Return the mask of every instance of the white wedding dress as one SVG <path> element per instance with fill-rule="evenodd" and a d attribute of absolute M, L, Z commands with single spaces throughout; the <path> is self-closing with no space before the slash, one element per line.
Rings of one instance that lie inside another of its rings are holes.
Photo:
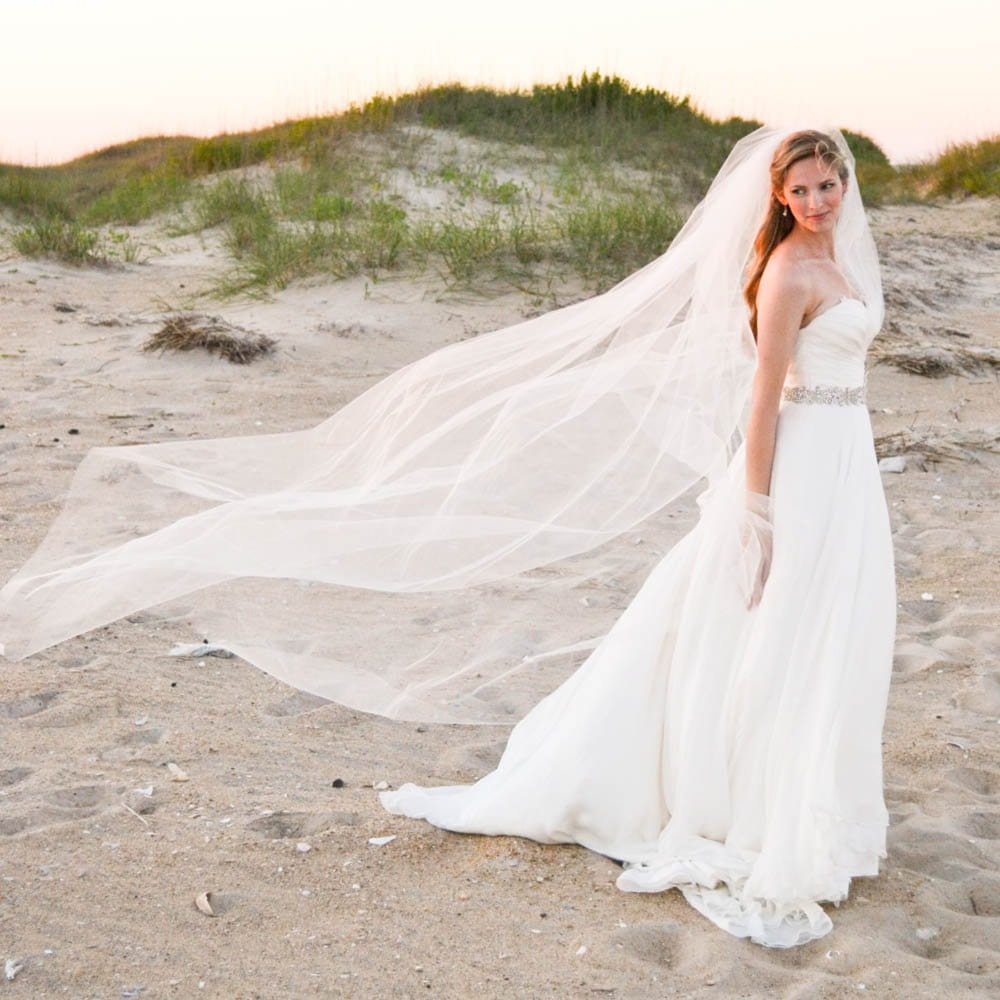
<path fill-rule="evenodd" d="M 739 448 L 721 485 L 700 498 L 699 523 L 657 565 L 622 615 L 580 668 L 515 726 L 497 769 L 471 786 L 425 788 L 410 784 L 380 796 L 387 810 L 460 832 L 526 837 L 544 843 L 576 843 L 626 864 L 616 884 L 625 891 L 654 892 L 677 886 L 695 908 L 728 932 L 775 948 L 798 945 L 828 933 L 832 922 L 818 903 L 844 899 L 852 876 L 875 875 L 884 852 L 887 817 L 882 791 L 881 739 L 894 643 L 896 601 L 890 525 L 866 406 L 841 390 L 864 385 L 865 353 L 879 326 L 862 300 L 845 297 L 800 329 L 779 413 L 772 479 L 773 561 L 759 605 L 748 610 L 734 568 L 732 523 L 744 491 L 744 450 Z"/>

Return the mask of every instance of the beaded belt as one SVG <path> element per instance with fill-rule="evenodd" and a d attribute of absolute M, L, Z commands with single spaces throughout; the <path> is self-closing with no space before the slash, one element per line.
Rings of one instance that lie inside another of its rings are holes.
<path fill-rule="evenodd" d="M 788 401 L 802 403 L 816 403 L 846 405 L 865 403 L 865 386 L 848 387 L 822 385 L 824 386 L 785 386 L 782 391 L 782 398 Z"/>

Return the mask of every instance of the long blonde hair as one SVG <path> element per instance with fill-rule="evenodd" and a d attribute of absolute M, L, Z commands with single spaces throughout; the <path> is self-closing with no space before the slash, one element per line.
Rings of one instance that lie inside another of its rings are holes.
<path fill-rule="evenodd" d="M 791 214 L 783 215 L 784 207 L 777 197 L 783 186 L 787 174 L 794 163 L 813 156 L 827 169 L 835 169 L 843 182 L 847 181 L 849 173 L 846 158 L 836 143 L 828 134 L 815 130 L 804 130 L 792 133 L 784 139 L 775 151 L 770 167 L 771 196 L 766 217 L 754 240 L 754 254 L 749 270 L 750 276 L 744 287 L 743 293 L 750 310 L 750 324 L 755 340 L 757 333 L 757 311 L 756 300 L 760 282 L 768 260 L 775 249 L 794 228 L 794 220 Z"/>

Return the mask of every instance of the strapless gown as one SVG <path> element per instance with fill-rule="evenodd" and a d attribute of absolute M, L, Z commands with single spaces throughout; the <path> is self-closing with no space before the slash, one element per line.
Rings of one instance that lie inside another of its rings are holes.
<path fill-rule="evenodd" d="M 616 884 L 624 891 L 655 892 L 677 887 L 694 907 L 727 932 L 772 947 L 796 946 L 829 933 L 832 921 L 820 903 L 845 899 L 851 877 L 877 875 L 888 821 L 882 790 L 881 738 L 890 678 L 896 619 L 895 579 L 889 520 L 867 407 L 842 389 L 864 386 L 866 351 L 876 332 L 863 301 L 845 297 L 800 329 L 780 404 L 772 477 L 773 562 L 759 604 L 748 610 L 724 547 L 744 488 L 744 449 L 736 451 L 723 484 L 699 498 L 700 519 L 651 572 L 625 611 L 578 670 L 515 725 L 497 768 L 473 785 L 423 788 L 410 783 L 380 796 L 387 810 L 458 832 L 526 837 L 544 843 L 575 843 L 624 863 Z"/>

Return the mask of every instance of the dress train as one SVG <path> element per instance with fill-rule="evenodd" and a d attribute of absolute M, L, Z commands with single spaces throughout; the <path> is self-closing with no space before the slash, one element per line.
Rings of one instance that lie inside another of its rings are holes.
<path fill-rule="evenodd" d="M 459 832 L 521 836 L 545 843 L 576 843 L 626 864 L 616 883 L 624 891 L 655 892 L 678 886 L 691 905 L 727 932 L 776 948 L 798 945 L 827 934 L 833 925 L 819 903 L 845 899 L 851 876 L 877 875 L 888 819 L 882 795 L 881 738 L 892 659 L 896 606 L 890 527 L 865 406 L 782 402 L 772 478 L 774 560 L 759 605 L 746 608 L 737 530 L 744 490 L 744 450 L 739 448 L 721 485 L 699 498 L 699 522 L 655 567 L 625 611 L 582 666 L 515 726 L 497 769 L 472 785 L 424 788 L 411 784 L 380 795 L 386 809 Z M 802 331 L 790 382 L 812 374 L 822 382 L 855 380 L 871 333 L 864 324 L 863 304 L 848 299 Z"/>

